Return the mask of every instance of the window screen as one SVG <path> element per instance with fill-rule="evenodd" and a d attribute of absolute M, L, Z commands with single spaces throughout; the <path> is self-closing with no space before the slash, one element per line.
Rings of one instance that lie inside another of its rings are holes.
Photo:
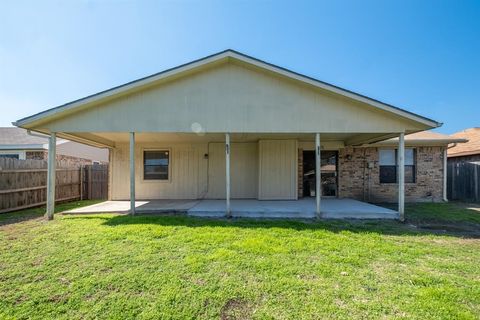
<path fill-rule="evenodd" d="M 169 180 L 169 151 L 163 150 L 165 151 L 159 151 L 144 151 L 144 180 Z"/>
<path fill-rule="evenodd" d="M 391 149 L 380 149 L 379 152 L 380 178 L 380 183 L 397 183 L 397 150 Z M 416 178 L 416 160 L 415 162 L 416 154 L 415 149 L 409 148 L 405 148 L 405 183 L 414 183 Z"/>
<path fill-rule="evenodd" d="M 393 149 L 381 149 L 379 152 L 380 177 L 380 183 L 395 183 L 397 174 L 396 159 L 396 151 Z"/>

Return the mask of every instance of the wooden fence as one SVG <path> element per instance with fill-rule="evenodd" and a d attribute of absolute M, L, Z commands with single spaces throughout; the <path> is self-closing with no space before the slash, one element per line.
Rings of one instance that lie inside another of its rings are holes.
<path fill-rule="evenodd" d="M 88 165 L 83 167 L 82 168 L 82 197 L 85 199 L 108 199 L 108 165 Z"/>
<path fill-rule="evenodd" d="M 47 168 L 47 162 L 43 160 L 21 160 L 9 158 L 0 158 L 0 213 L 18 210 L 43 205 L 46 203 Z M 108 165 L 95 165 L 73 166 L 69 163 L 57 161 L 55 198 L 57 202 L 82 199 L 106 199 L 108 188 Z"/>
<path fill-rule="evenodd" d="M 480 202 L 480 162 L 449 162 L 447 170 L 447 195 L 449 200 L 459 200 L 469 202 Z"/>

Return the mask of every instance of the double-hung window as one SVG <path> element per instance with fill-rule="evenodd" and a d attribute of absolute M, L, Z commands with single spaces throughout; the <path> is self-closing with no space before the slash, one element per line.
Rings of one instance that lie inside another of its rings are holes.
<path fill-rule="evenodd" d="M 380 183 L 397 183 L 397 149 L 380 149 L 379 152 L 380 179 Z M 416 160 L 415 162 L 416 154 L 415 149 L 409 148 L 405 148 L 405 183 L 415 183 L 416 177 Z"/>
<path fill-rule="evenodd" d="M 145 150 L 143 155 L 144 157 L 144 180 L 169 180 L 169 171 L 170 159 L 168 150 Z"/>

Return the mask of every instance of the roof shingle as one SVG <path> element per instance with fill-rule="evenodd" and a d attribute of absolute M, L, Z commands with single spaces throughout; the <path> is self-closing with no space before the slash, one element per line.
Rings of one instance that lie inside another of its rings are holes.
<path fill-rule="evenodd" d="M 458 144 L 458 145 L 448 150 L 448 157 L 452 157 L 469 155 L 480 154 L 480 127 L 474 127 L 476 128 L 471 128 L 452 134 L 453 137 L 466 139 L 469 141 L 466 143 Z"/>

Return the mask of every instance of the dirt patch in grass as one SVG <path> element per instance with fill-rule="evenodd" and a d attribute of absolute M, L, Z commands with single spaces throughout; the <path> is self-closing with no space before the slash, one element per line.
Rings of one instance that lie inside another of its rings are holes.
<path fill-rule="evenodd" d="M 220 314 L 220 319 L 224 320 L 245 319 L 251 319 L 253 314 L 253 307 L 251 303 L 243 299 L 236 298 L 228 300 L 226 304 L 222 308 Z"/>
<path fill-rule="evenodd" d="M 414 226 L 419 230 L 431 232 L 433 233 L 440 234 L 453 235 L 463 237 L 476 238 L 480 238 L 480 227 L 476 224 L 463 223 L 449 224 L 441 223 L 437 223 L 431 222 L 433 223 L 420 223 Z"/>

